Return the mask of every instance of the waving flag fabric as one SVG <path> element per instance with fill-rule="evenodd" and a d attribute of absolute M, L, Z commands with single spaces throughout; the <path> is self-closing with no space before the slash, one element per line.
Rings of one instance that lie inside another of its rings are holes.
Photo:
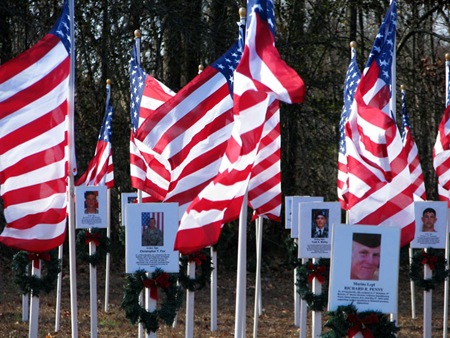
<path fill-rule="evenodd" d="M 273 98 L 290 103 L 303 101 L 304 87 L 303 82 L 296 72 L 284 63 L 274 45 L 273 25 L 273 1 L 249 1 L 247 7 L 248 21 L 244 52 L 240 63 L 235 72 L 234 111 L 234 126 L 218 174 L 210 184 L 203 189 L 199 195 L 189 206 L 182 218 L 176 237 L 175 248 L 183 253 L 189 253 L 210 245 L 217 243 L 223 224 L 234 219 L 238 218 L 246 192 L 258 149 L 261 143 L 263 128 L 269 112 L 268 107 Z"/>
<path fill-rule="evenodd" d="M 401 227 L 401 245 L 407 245 L 414 237 L 415 228 L 413 191 L 406 152 L 402 144 L 401 136 L 390 110 L 390 106 L 392 79 L 392 67 L 395 44 L 396 22 L 396 1 L 392 1 L 378 33 L 367 63 L 357 88 L 349 119 L 346 125 L 346 139 L 349 181 L 348 207 L 349 213 L 349 223 L 367 225 L 381 225 Z"/>
<path fill-rule="evenodd" d="M 406 94 L 403 88 L 401 92 L 402 96 L 402 136 L 403 146 L 405 149 L 407 155 L 409 167 L 411 175 L 411 179 L 413 187 L 413 194 L 414 200 L 418 201 L 422 201 L 426 200 L 426 194 L 424 182 L 424 177 L 421 166 L 417 146 L 412 135 L 410 126 L 410 122 L 406 107 Z"/>
<path fill-rule="evenodd" d="M 440 201 L 447 201 L 450 208 L 450 101 L 450 81 L 448 81 L 450 66 L 450 62 L 446 60 L 447 91 L 446 107 L 444 114 L 440 123 L 436 140 L 433 151 L 433 165 L 438 178 L 438 193 Z"/>
<path fill-rule="evenodd" d="M 178 202 L 181 216 L 188 205 L 211 179 L 217 175 L 220 162 L 231 134 L 233 118 L 232 114 L 233 102 L 231 95 L 233 86 L 233 71 L 239 62 L 242 52 L 236 43 L 224 55 L 211 65 L 207 67 L 173 97 L 157 109 L 144 121 L 137 131 L 135 139 L 145 159 L 146 164 L 155 172 L 160 179 L 151 181 L 147 180 L 142 190 L 161 200 L 169 202 Z"/>
<path fill-rule="evenodd" d="M 137 39 L 135 39 L 130 62 L 130 91 L 131 95 L 130 106 L 131 131 L 130 138 L 130 167 L 131 183 L 134 188 L 141 190 L 145 192 L 147 184 L 157 187 L 160 183 L 166 190 L 170 180 L 170 176 L 160 176 L 158 172 L 162 171 L 155 167 L 156 163 L 151 166 L 147 166 L 144 161 L 141 151 L 135 139 L 136 132 L 145 119 L 152 115 L 156 109 L 172 97 L 175 93 L 163 84 L 148 74 L 142 69 L 138 60 Z M 157 201 L 162 199 L 160 195 L 153 192 L 152 196 L 143 193 L 143 200 L 148 202 Z"/>
<path fill-rule="evenodd" d="M 352 55 L 350 63 L 347 72 L 344 87 L 344 100 L 339 127 L 340 138 L 339 142 L 338 165 L 337 193 L 342 209 L 347 211 L 348 197 L 348 181 L 347 154 L 346 143 L 345 126 L 349 116 L 354 97 L 355 92 L 361 76 L 357 63 L 356 56 L 356 50 L 352 47 L 351 55 Z"/>
<path fill-rule="evenodd" d="M 280 221 L 281 205 L 282 201 L 281 184 L 281 177 L 280 154 L 281 146 L 279 101 L 274 99 L 268 108 L 268 113 L 264 125 L 260 144 L 251 173 L 248 189 L 248 204 L 254 211 L 253 218 L 263 216 L 275 221 Z"/>
<path fill-rule="evenodd" d="M 86 171 L 77 181 L 74 185 L 97 186 L 103 185 L 111 189 L 114 185 L 114 170 L 111 142 L 112 126 L 112 120 L 114 113 L 113 107 L 110 101 L 110 85 L 107 85 L 107 89 L 106 110 L 101 129 L 99 135 L 94 156 L 91 160 Z"/>
<path fill-rule="evenodd" d="M 68 4 L 65 2 L 61 17 L 51 32 L 31 48 L 12 60 L 0 66 L 0 191 L 4 204 L 4 213 L 7 224 L 0 237 L 0 242 L 11 247 L 32 252 L 42 252 L 50 250 L 62 244 L 65 239 L 67 196 L 68 158 L 68 105 L 70 62 L 70 21 Z"/>

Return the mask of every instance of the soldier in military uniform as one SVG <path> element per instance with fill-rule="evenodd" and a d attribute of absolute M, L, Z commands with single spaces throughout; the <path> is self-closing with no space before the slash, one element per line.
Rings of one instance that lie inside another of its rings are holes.
<path fill-rule="evenodd" d="M 156 222 L 154 218 L 152 217 L 149 221 L 149 226 L 143 230 L 142 237 L 142 246 L 162 246 L 163 244 L 163 236 L 162 231 L 158 228 L 156 226 Z"/>
<path fill-rule="evenodd" d="M 311 234 L 311 238 L 328 238 L 329 229 L 328 225 L 327 214 L 326 210 L 317 210 L 315 214 L 313 227 L 312 228 Z"/>

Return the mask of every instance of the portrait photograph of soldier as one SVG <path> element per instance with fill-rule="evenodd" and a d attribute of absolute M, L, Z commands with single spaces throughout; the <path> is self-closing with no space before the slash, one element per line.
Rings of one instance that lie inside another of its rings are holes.
<path fill-rule="evenodd" d="M 410 243 L 411 248 L 425 248 L 444 249 L 445 247 L 446 235 L 448 231 L 447 226 L 447 203 L 443 201 L 414 201 L 415 217 L 415 233 L 414 238 Z"/>
<path fill-rule="evenodd" d="M 164 237 L 162 229 L 163 229 L 163 222 L 162 213 L 157 213 L 144 212 L 142 215 L 142 246 L 164 246 Z"/>

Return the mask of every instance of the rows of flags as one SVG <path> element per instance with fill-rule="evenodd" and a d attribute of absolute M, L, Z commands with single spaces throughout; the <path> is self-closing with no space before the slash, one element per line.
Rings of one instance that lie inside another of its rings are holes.
<path fill-rule="evenodd" d="M 382 23 L 355 92 L 348 120 L 345 125 L 345 142 L 347 162 L 348 178 L 347 210 L 350 224 L 379 225 L 401 227 L 401 246 L 408 244 L 414 238 L 415 230 L 415 222 L 413 189 L 407 155 L 392 110 L 393 77 L 392 66 L 394 62 L 396 34 L 396 1 L 393 0 Z"/>
<path fill-rule="evenodd" d="M 65 239 L 67 208 L 67 178 L 69 174 L 69 107 L 68 102 L 70 67 L 70 19 L 68 5 L 66 1 L 61 16 L 55 26 L 45 37 L 32 47 L 14 59 L 0 66 L 0 194 L 4 203 L 4 213 L 7 224 L 0 236 L 0 242 L 15 249 L 39 252 L 47 251 L 61 245 Z"/>
<path fill-rule="evenodd" d="M 275 46 L 275 20 L 272 0 L 249 0 L 247 6 L 248 22 L 240 21 L 238 41 L 221 57 L 201 72 L 177 93 L 144 71 L 140 64 L 139 38 L 135 39 L 130 62 L 130 173 L 132 186 L 143 193 L 143 201 L 178 202 L 180 223 L 174 248 L 184 253 L 189 253 L 217 243 L 224 223 L 237 219 L 246 195 L 255 215 L 279 221 L 281 208 L 280 135 L 280 101 L 288 103 L 302 103 L 306 88 L 299 75 L 282 60 Z M 71 46 L 69 9 L 66 1 L 60 18 L 51 32 L 29 50 L 0 67 L 0 189 L 7 224 L 0 237 L 0 242 L 18 249 L 36 252 L 48 251 L 64 242 L 66 222 L 70 149 L 69 83 Z M 402 229 L 402 245 L 408 244 L 414 236 L 414 200 L 426 200 L 424 181 L 416 144 L 412 136 L 404 91 L 402 89 L 402 133 L 399 132 L 392 107 L 393 90 L 395 82 L 392 66 L 395 62 L 396 4 L 393 0 L 381 25 L 363 73 L 359 71 L 354 48 L 345 80 L 344 101 L 339 128 L 339 148 L 337 190 L 342 209 L 349 211 L 349 223 L 396 226 Z M 113 113 L 110 86 L 107 86 L 105 113 L 94 155 L 85 173 L 77 180 L 76 185 L 105 185 L 110 189 L 114 184 L 111 135 Z M 433 151 L 434 164 L 439 180 L 439 198 L 450 202 L 450 156 L 449 152 L 450 110 L 448 102 Z"/>

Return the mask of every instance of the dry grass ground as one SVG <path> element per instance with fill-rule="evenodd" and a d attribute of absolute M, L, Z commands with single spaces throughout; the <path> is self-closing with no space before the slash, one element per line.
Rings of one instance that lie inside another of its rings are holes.
<path fill-rule="evenodd" d="M 280 267 L 262 271 L 262 302 L 263 312 L 259 319 L 258 337 L 299 337 L 299 328 L 294 325 L 293 280 L 293 272 Z M 235 296 L 236 276 L 234 271 L 218 268 L 218 306 L 217 331 L 210 332 L 210 302 L 209 287 L 195 293 L 195 316 L 194 337 L 230 337 L 234 336 L 235 316 Z M 129 323 L 120 307 L 125 279 L 123 272 L 123 262 L 112 262 L 109 311 L 104 313 L 104 267 L 98 268 L 98 337 L 138 337 L 138 327 Z M 28 336 L 28 324 L 21 321 L 21 296 L 17 286 L 13 284 L 9 260 L 3 257 L 0 261 L 0 337 L 22 338 Z M 39 329 L 39 337 L 45 337 L 48 333 L 53 337 L 71 337 L 71 323 L 68 267 L 64 266 L 63 274 L 61 323 L 59 332 L 55 332 L 55 292 L 40 297 Z M 398 323 L 401 329 L 397 337 L 414 338 L 423 336 L 423 292 L 417 292 L 415 296 L 416 304 L 416 319 L 411 319 L 411 304 L 410 285 L 407 268 L 403 268 L 400 273 L 399 316 Z M 89 270 L 85 263 L 78 263 L 77 269 L 78 311 L 78 327 L 79 337 L 84 338 L 90 337 L 89 287 Z M 432 337 L 442 337 L 443 327 L 443 286 L 439 286 L 433 293 L 433 315 L 432 319 L 433 329 Z M 254 274 L 249 272 L 247 280 L 247 303 L 246 332 L 248 337 L 253 337 Z M 185 313 L 184 300 L 174 328 L 163 326 L 157 332 L 157 337 L 185 337 Z"/>

